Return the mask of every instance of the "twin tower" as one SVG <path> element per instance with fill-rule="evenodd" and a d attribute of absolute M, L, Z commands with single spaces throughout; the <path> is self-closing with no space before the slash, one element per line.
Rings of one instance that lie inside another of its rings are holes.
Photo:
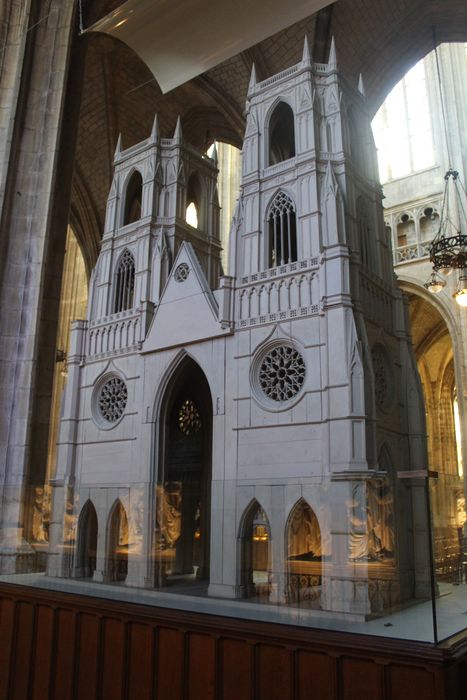
<path fill-rule="evenodd" d="M 221 269 L 216 154 L 205 156 L 184 143 L 180 120 L 172 139 L 161 138 L 156 121 L 149 139 L 128 149 L 117 148 L 100 257 L 92 276 L 87 320 L 74 322 L 55 476 L 48 573 L 152 588 L 203 585 L 207 595 L 235 598 L 246 597 L 308 606 L 311 615 L 323 611 L 364 616 L 428 592 L 429 578 L 422 563 L 427 556 L 423 528 L 411 525 L 424 496 L 397 478 L 398 473 L 426 467 L 422 398 L 402 300 L 393 275 L 391 249 L 384 227 L 376 158 L 362 82 L 353 87 L 339 75 L 333 43 L 327 65 L 313 63 L 306 40 L 301 62 L 270 78 L 258 82 L 253 68 L 247 96 L 240 193 L 230 232 L 228 274 Z"/>

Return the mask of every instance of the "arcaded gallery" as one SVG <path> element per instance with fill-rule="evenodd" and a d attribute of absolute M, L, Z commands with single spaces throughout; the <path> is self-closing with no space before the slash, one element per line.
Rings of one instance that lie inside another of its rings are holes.
<path fill-rule="evenodd" d="M 459 0 L 292 0 L 285 6 L 277 0 L 178 0 L 4 0 L 0 7 L 0 359 L 2 388 L 0 422 L 0 700 L 132 699 L 181 700 L 403 700 L 416 691 L 426 700 L 461 700 L 467 696 L 467 532 L 464 469 L 467 451 L 467 5 Z"/>

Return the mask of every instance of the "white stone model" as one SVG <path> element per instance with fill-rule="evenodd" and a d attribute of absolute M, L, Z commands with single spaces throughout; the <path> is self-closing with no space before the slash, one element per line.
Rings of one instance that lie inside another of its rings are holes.
<path fill-rule="evenodd" d="M 361 79 L 356 90 L 339 75 L 333 43 L 327 65 L 313 63 L 306 39 L 301 62 L 260 83 L 253 68 L 247 99 L 241 192 L 231 228 L 228 277 L 221 271 L 215 151 L 212 159 L 193 150 L 183 139 L 179 121 L 173 139 L 160 138 L 156 121 L 149 139 L 124 151 L 118 144 L 100 257 L 91 279 L 88 319 L 73 324 L 68 384 L 64 395 L 50 534 L 48 575 L 85 577 L 135 586 L 178 588 L 205 581 L 209 596 L 253 597 L 363 616 L 429 593 L 423 481 L 401 479 L 408 471 L 426 469 L 423 401 L 408 331 L 404 303 L 392 270 L 391 248 L 385 232 L 375 153 Z"/>

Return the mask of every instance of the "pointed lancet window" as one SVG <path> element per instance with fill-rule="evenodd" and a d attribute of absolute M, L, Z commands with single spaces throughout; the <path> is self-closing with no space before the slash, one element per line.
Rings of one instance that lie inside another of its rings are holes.
<path fill-rule="evenodd" d="M 268 266 L 273 267 L 286 264 L 297 260 L 297 246 L 295 205 L 289 196 L 284 192 L 280 191 L 274 199 L 270 208 L 268 219 L 269 235 L 269 251 L 268 255 L 269 259 Z"/>
<path fill-rule="evenodd" d="M 187 223 L 195 228 L 199 228 L 201 215 L 200 214 L 200 209 L 202 201 L 202 188 L 198 174 L 195 172 L 189 178 L 187 190 L 187 203 L 185 219 Z"/>
<path fill-rule="evenodd" d="M 134 299 L 135 269 L 135 263 L 133 255 L 129 250 L 125 249 L 121 257 L 117 268 L 116 277 L 114 305 L 114 313 L 124 311 L 133 307 Z"/>
<path fill-rule="evenodd" d="M 142 206 L 142 186 L 143 186 L 141 174 L 136 170 L 132 175 L 128 183 L 126 194 L 124 218 L 123 225 L 125 226 L 137 221 L 141 218 Z"/>
<path fill-rule="evenodd" d="M 272 114 L 269 123 L 269 165 L 273 165 L 280 162 L 287 160 L 295 156 L 295 141 L 294 114 L 292 108 L 284 102 L 279 102 Z"/>

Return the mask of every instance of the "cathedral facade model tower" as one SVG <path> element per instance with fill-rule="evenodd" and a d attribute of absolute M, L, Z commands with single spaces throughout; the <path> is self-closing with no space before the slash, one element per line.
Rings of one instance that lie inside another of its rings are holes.
<path fill-rule="evenodd" d="M 161 138 L 156 123 L 148 140 L 124 151 L 118 146 L 101 253 L 92 277 L 87 321 L 75 321 L 59 443 L 48 564 L 48 575 L 83 577 L 156 588 L 205 581 L 209 595 L 305 604 L 317 610 L 364 616 L 429 592 L 426 533 L 420 525 L 424 493 L 403 475 L 426 467 L 422 398 L 401 295 L 392 272 L 391 249 L 385 233 L 375 153 L 361 79 L 357 90 L 340 77 L 333 45 L 328 64 L 314 64 L 306 41 L 300 63 L 260 83 L 253 70 L 247 98 L 241 191 L 230 234 L 229 276 L 221 273 L 215 160 L 201 155 L 184 143 L 180 123 L 172 139 Z"/>

